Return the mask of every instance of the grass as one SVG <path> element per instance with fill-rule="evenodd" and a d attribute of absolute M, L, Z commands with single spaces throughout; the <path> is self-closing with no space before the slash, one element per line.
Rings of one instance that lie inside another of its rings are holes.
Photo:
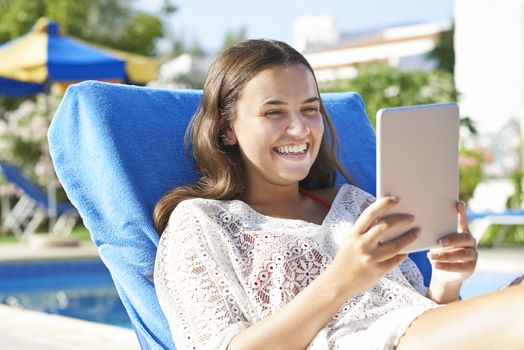
<path fill-rule="evenodd" d="M 90 233 L 82 224 L 76 226 L 73 230 L 70 236 L 79 239 L 83 241 L 90 241 L 91 239 Z M 11 233 L 6 234 L 0 235 L 0 244 L 16 243 L 18 241 L 15 236 Z M 37 232 L 37 234 L 41 234 L 46 232 L 43 231 L 41 232 Z"/>
<path fill-rule="evenodd" d="M 17 240 L 15 236 L 11 234 L 3 234 L 5 235 L 0 235 L 0 244 L 10 243 L 14 243 L 18 241 Z"/>

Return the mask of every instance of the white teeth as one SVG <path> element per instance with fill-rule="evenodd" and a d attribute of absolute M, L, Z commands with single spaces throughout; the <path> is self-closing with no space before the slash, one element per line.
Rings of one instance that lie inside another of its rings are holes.
<path fill-rule="evenodd" d="M 300 153 L 304 153 L 307 148 L 307 144 L 301 144 L 299 145 L 292 145 L 280 146 L 276 147 L 276 150 L 280 153 L 285 154 L 294 153 L 292 154 Z"/>

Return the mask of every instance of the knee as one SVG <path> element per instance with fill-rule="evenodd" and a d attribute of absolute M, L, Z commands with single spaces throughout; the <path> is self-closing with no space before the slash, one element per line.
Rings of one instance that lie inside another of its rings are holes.
<path fill-rule="evenodd" d="M 509 286 L 513 286 L 524 285 L 524 275 L 521 275 L 521 276 L 514 279 L 509 285 Z"/>
<path fill-rule="evenodd" d="M 522 319 L 523 325 L 524 323 L 524 285 L 523 281 L 520 281 L 519 283 L 510 287 L 510 289 L 512 289 L 517 293 L 518 305 L 519 306 L 515 305 L 515 307 L 520 308 L 519 313 Z"/>

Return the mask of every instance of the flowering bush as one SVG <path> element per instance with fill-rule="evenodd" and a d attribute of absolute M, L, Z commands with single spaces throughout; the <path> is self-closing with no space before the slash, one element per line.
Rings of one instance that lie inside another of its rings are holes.
<path fill-rule="evenodd" d="M 472 198 L 476 187 L 483 177 L 483 166 L 485 160 L 483 154 L 480 150 L 472 149 L 466 149 L 465 147 L 461 147 L 459 154 L 459 198 L 466 203 Z"/>
<path fill-rule="evenodd" d="M 56 189 L 59 185 L 53 170 L 51 160 L 48 153 L 47 132 L 50 122 L 58 106 L 61 99 L 59 95 L 52 93 L 50 94 L 40 94 L 33 100 L 28 100 L 22 103 L 16 110 L 5 113 L 3 119 L 0 119 L 0 152 L 1 156 L 0 160 L 13 164 L 22 169 L 25 175 L 29 177 L 43 188 L 47 188 L 48 183 L 51 179 L 54 183 Z M 65 193 L 61 190 L 57 190 L 57 197 L 60 201 L 66 199 Z M 7 185 L 3 184 L 1 186 L 5 187 Z"/>

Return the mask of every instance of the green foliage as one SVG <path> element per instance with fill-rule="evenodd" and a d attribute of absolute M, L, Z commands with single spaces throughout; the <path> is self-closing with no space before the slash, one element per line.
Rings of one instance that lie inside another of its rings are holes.
<path fill-rule="evenodd" d="M 498 225 L 490 225 L 483 236 L 479 241 L 479 245 L 484 246 L 509 246 L 524 245 L 524 225 L 512 225 L 508 226 Z"/>
<path fill-rule="evenodd" d="M 246 39 L 247 37 L 246 27 L 240 27 L 239 29 L 235 30 L 228 30 L 225 37 L 224 42 L 222 46 L 222 50 L 230 47 Z"/>
<path fill-rule="evenodd" d="M 483 177 L 483 173 L 482 169 L 484 162 L 483 154 L 480 151 L 472 149 L 466 149 L 462 147 L 459 153 L 459 161 L 460 165 L 459 170 L 459 199 L 467 203 L 473 196 L 476 187 Z"/>
<path fill-rule="evenodd" d="M 452 74 L 446 72 L 404 71 L 384 65 L 372 65 L 361 69 L 357 77 L 350 80 L 341 80 L 319 84 L 322 92 L 352 91 L 358 91 L 361 95 L 366 104 L 366 111 L 371 123 L 375 128 L 375 114 L 381 108 L 411 105 L 437 103 L 456 101 L 458 94 L 454 86 Z"/>
<path fill-rule="evenodd" d="M 17 0 L 0 0 L 0 43 L 16 38 L 27 33 L 40 17 L 46 17 L 56 20 L 67 34 L 98 44 L 139 54 L 148 55 L 154 55 L 156 41 L 164 35 L 164 29 L 160 16 L 177 10 L 169 1 L 165 1 L 159 16 L 150 15 L 144 12 L 133 10 L 129 5 L 128 1 L 120 0 L 41 0 L 37 1 Z"/>
<path fill-rule="evenodd" d="M 429 53 L 429 57 L 434 59 L 437 63 L 437 69 L 439 70 L 448 72 L 452 74 L 454 73 L 455 58 L 454 47 L 454 25 L 450 30 L 442 32 L 436 45 L 434 49 Z"/>
<path fill-rule="evenodd" d="M 478 132 L 474 124 L 474 121 L 469 117 L 461 117 L 460 122 L 460 126 L 465 128 L 471 135 L 477 135 L 478 133 Z"/>
<path fill-rule="evenodd" d="M 506 205 L 506 209 L 520 209 L 522 205 L 524 198 L 523 188 L 522 184 L 524 173 L 520 170 L 516 170 L 511 174 L 510 179 L 514 187 L 514 191 L 512 195 L 507 198 Z"/>

